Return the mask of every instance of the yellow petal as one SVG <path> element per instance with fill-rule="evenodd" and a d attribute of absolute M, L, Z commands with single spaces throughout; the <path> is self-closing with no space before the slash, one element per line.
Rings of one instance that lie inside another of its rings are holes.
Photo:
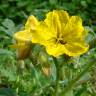
<path fill-rule="evenodd" d="M 52 32 L 53 32 L 55 36 L 56 34 L 58 38 L 59 37 L 61 30 L 61 25 L 58 13 L 54 10 L 53 12 L 49 12 L 46 16 L 46 19 L 44 20 L 45 22 L 48 26 L 51 31 Z"/>
<path fill-rule="evenodd" d="M 39 43 L 43 45 L 46 45 L 46 41 L 47 42 L 51 40 L 51 38 L 55 38 L 56 37 L 51 31 L 48 27 L 45 22 L 40 22 L 40 23 L 36 28 L 37 30 L 33 32 L 32 33 L 32 42 L 35 43 Z"/>
<path fill-rule="evenodd" d="M 61 11 L 56 11 L 59 16 L 60 22 L 66 24 L 69 20 L 69 15 L 66 11 L 60 10 Z"/>
<path fill-rule="evenodd" d="M 65 54 L 67 54 L 69 56 L 78 56 L 82 54 L 83 54 L 88 51 L 89 47 L 86 43 L 82 42 L 72 42 L 74 43 L 65 44 L 65 48 L 66 48 Z"/>
<path fill-rule="evenodd" d="M 51 44 L 46 46 L 46 50 L 48 54 L 53 56 L 56 57 L 60 56 L 61 55 L 65 54 L 69 56 L 78 56 L 88 51 L 89 47 L 83 40 L 79 42 L 67 43 L 65 45 L 59 44 L 61 43 L 57 44 L 53 43 L 54 44 L 50 43 Z"/>
<path fill-rule="evenodd" d="M 31 35 L 30 30 L 24 30 L 22 31 L 16 32 L 13 37 L 18 41 L 31 41 L 32 37 L 32 33 Z"/>
<path fill-rule="evenodd" d="M 25 29 L 30 29 L 35 30 L 37 23 L 38 25 L 38 20 L 36 18 L 36 16 L 35 18 L 32 14 L 31 17 L 30 15 L 25 25 Z"/>
<path fill-rule="evenodd" d="M 82 35 L 84 31 L 84 27 L 82 25 L 82 19 L 80 17 L 76 16 L 72 16 L 69 21 L 66 25 L 65 27 L 62 31 L 63 33 L 63 37 L 65 41 L 68 40 L 66 41 L 74 40 L 76 38 L 80 38 L 81 36 L 81 39 L 83 35 Z M 85 33 L 84 32 L 84 34 L 85 34 Z"/>
<path fill-rule="evenodd" d="M 53 56 L 56 57 L 57 57 L 64 54 L 66 50 L 64 46 L 65 45 L 59 44 L 51 44 L 53 45 L 46 46 L 46 50 L 48 54 Z"/>

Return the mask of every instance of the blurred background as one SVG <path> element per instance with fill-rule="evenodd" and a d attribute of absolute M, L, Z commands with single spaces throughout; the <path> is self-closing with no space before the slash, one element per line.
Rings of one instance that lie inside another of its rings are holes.
<path fill-rule="evenodd" d="M 36 71 L 33 66 L 27 64 L 31 61 L 25 60 L 26 66 L 23 61 L 18 62 L 21 64 L 17 64 L 16 51 L 16 50 L 9 47 L 9 45 L 13 44 L 14 43 L 13 34 L 21 29 L 24 25 L 29 15 L 35 15 L 38 19 L 43 20 L 41 19 L 45 18 L 45 14 L 50 11 L 53 10 L 58 9 L 56 10 L 62 9 L 68 11 L 69 14 L 72 15 L 76 15 L 80 16 L 83 20 L 83 25 L 86 26 L 90 26 L 90 30 L 96 32 L 96 0 L 0 0 L 0 96 L 38 96 L 40 95 L 32 95 L 32 92 L 38 92 L 38 88 L 41 88 L 41 86 L 49 82 L 49 80 L 48 82 L 49 77 L 45 80 L 45 78 L 47 76 L 42 76 L 39 74 L 41 77 L 38 79 L 37 73 L 40 71 Z M 34 53 L 36 55 L 38 55 L 38 53 L 36 50 L 39 48 L 40 50 L 39 46 L 36 46 Z M 42 95 L 39 96 L 51 96 L 51 95 Z M 34 78 L 34 73 L 36 77 L 36 81 Z M 22 69 L 24 71 L 23 73 L 20 71 Z M 33 69 L 31 71 L 30 67 L 31 66 Z M 89 95 L 92 96 L 96 96 L 96 95 Z M 39 79 L 41 80 L 40 82 L 38 81 Z M 78 96 L 82 96 L 80 95 L 75 95 Z M 43 82 L 41 78 L 43 78 L 43 80 Z M 44 55 L 46 55 L 45 52 Z M 39 82 L 38 85 L 37 82 Z M 37 53 L 35 53 L 36 51 Z M 20 70 L 18 69 L 20 68 Z M 44 83 L 44 79 L 45 81 Z M 20 95 L 17 95 L 18 94 Z"/>

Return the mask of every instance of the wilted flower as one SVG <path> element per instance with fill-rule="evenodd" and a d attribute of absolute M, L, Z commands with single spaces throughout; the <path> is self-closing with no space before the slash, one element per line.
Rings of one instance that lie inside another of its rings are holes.
<path fill-rule="evenodd" d="M 17 44 L 13 45 L 14 47 L 18 48 L 18 58 L 21 59 L 27 58 L 30 54 L 31 48 L 31 41 L 32 37 L 31 30 L 35 30 L 35 27 L 38 22 L 36 18 L 32 15 L 32 16 L 29 17 L 25 25 L 25 26 L 24 30 L 18 32 L 17 31 L 14 35 L 15 40 L 16 38 Z"/>

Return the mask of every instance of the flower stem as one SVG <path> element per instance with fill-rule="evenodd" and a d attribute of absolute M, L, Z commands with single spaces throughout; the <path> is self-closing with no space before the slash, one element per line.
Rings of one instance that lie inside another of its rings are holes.
<path fill-rule="evenodd" d="M 87 73 L 88 71 L 92 66 L 96 64 L 96 59 L 91 60 L 89 63 L 88 63 L 84 69 L 76 78 L 71 81 L 67 87 L 65 87 L 65 90 L 61 93 L 65 96 L 66 93 L 70 91 L 81 77 L 85 75 L 86 71 Z"/>
<path fill-rule="evenodd" d="M 59 96 L 59 85 L 60 73 L 60 67 L 58 63 L 57 58 L 53 57 L 54 63 L 55 63 L 56 71 L 56 76 L 55 89 L 55 95 L 53 96 Z"/>

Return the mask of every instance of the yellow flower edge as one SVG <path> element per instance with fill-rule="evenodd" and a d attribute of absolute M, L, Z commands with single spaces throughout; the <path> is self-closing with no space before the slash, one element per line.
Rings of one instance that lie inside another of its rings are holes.
<path fill-rule="evenodd" d="M 16 32 L 13 37 L 18 41 L 26 42 L 27 41 L 31 41 L 32 37 L 32 35 L 29 30 L 25 30 L 17 32 Z"/>
<path fill-rule="evenodd" d="M 17 42 L 17 44 L 15 44 L 14 43 L 13 48 L 24 47 L 25 49 L 26 43 L 27 43 L 31 42 L 32 36 L 31 31 L 34 31 L 35 29 L 35 27 L 38 23 L 38 21 L 35 16 L 32 15 L 30 16 L 29 17 L 25 25 L 25 26 L 24 30 L 22 30 L 18 32 L 16 32 L 13 36 Z"/>
<path fill-rule="evenodd" d="M 40 22 L 36 27 L 36 31 L 30 33 L 32 33 L 32 42 L 34 43 L 38 43 L 45 46 L 46 48 L 46 50 L 48 54 L 53 56 L 56 57 L 61 56 L 59 55 L 65 54 L 69 56 L 77 56 L 83 54 L 88 51 L 89 47 L 89 46 L 85 41 L 85 37 L 86 33 L 84 28 L 82 24 L 82 19 L 78 16 L 69 16 L 67 12 L 62 10 L 53 10 L 53 11 L 48 13 L 46 16 L 45 20 Z"/>
<path fill-rule="evenodd" d="M 25 29 L 30 29 L 35 30 L 36 29 L 36 25 L 39 23 L 36 17 L 32 15 L 30 16 L 29 17 L 25 25 Z"/>
<path fill-rule="evenodd" d="M 36 19 L 37 18 L 32 15 L 30 16 L 29 17 L 25 25 L 25 26 L 24 30 L 20 31 L 15 33 L 13 37 L 18 41 L 31 41 L 32 36 L 31 31 L 35 30 L 35 26 L 38 24 L 38 20 Z"/>

